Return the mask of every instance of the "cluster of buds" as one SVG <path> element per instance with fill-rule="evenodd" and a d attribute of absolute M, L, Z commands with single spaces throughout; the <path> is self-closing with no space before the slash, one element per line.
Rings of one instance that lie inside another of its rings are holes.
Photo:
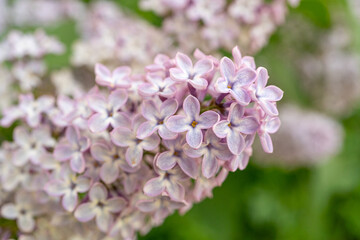
<path fill-rule="evenodd" d="M 238 44 L 249 52 L 253 53 L 261 49 L 267 43 L 268 39 L 278 26 L 283 23 L 287 12 L 287 4 L 294 6 L 298 5 L 299 0 L 277 0 L 273 1 L 259 0 L 247 1 L 249 0 L 231 0 L 233 1 L 217 0 L 216 2 L 204 0 L 141 0 L 140 7 L 145 10 L 151 10 L 166 18 L 163 27 L 164 31 L 172 35 L 182 49 L 193 49 L 200 43 L 210 51 L 216 50 L 222 48 L 230 50 L 233 45 Z"/>
<path fill-rule="evenodd" d="M 183 213 L 191 208 L 192 204 L 212 195 L 212 189 L 222 184 L 229 171 L 243 170 L 248 163 L 255 135 L 259 136 L 265 153 L 274 151 L 270 135 L 278 130 L 280 124 L 276 103 L 282 98 L 283 92 L 275 86 L 267 86 L 268 74 L 265 68 L 256 66 L 253 57 L 243 56 L 235 46 L 232 60 L 226 56 L 220 60 L 196 50 L 194 63 L 186 54 L 178 53 L 174 59 L 158 54 L 153 64 L 147 66 L 145 75 L 133 74 L 130 67 L 121 66 L 112 71 L 102 64 L 95 65 L 96 81 L 97 85 L 84 95 L 72 98 L 62 95 L 56 98 L 45 96 L 34 98 L 32 94 L 22 95 L 19 104 L 5 111 L 1 124 L 6 127 L 17 121 L 12 142 L 4 142 L 1 149 L 0 162 L 0 184 L 3 197 L 0 201 L 2 218 L 16 219 L 22 239 L 58 239 L 50 234 L 56 235 L 61 228 L 66 235 L 83 239 L 99 239 L 99 235 L 107 239 L 135 239 L 137 232 L 146 233 L 154 226 L 160 225 L 167 216 L 177 210 Z"/>

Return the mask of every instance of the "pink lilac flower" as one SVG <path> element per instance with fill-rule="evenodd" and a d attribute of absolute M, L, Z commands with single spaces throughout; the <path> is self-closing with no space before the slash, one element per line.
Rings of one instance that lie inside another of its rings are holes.
<path fill-rule="evenodd" d="M 185 174 L 192 178 L 196 178 L 198 175 L 198 164 L 196 160 L 191 158 L 185 154 L 184 150 L 185 144 L 185 138 L 180 135 L 176 139 L 170 140 L 163 140 L 163 144 L 168 150 L 159 154 L 157 158 L 156 165 L 162 170 L 166 171 L 174 168 L 177 164 Z"/>
<path fill-rule="evenodd" d="M 174 96 L 176 91 L 176 87 L 174 86 L 174 82 L 171 78 L 167 77 L 164 79 L 163 77 L 156 74 L 147 74 L 146 80 L 147 78 L 148 82 L 149 83 L 144 83 L 140 85 L 138 89 L 139 93 L 140 94 L 146 97 L 150 97 L 156 95 L 160 97 L 169 98 Z"/>
<path fill-rule="evenodd" d="M 145 122 L 145 120 L 141 115 L 136 115 L 132 120 L 131 126 L 127 127 L 123 126 L 116 128 L 111 132 L 111 138 L 113 143 L 118 146 L 127 148 L 126 153 L 126 160 L 130 166 L 135 167 L 139 165 L 143 156 L 144 150 L 148 151 L 152 151 L 158 146 L 160 141 L 159 137 L 155 134 L 150 135 L 150 136 L 143 139 L 140 139 L 136 137 L 138 129 L 141 124 Z"/>
<path fill-rule="evenodd" d="M 145 184 L 143 189 L 145 194 L 151 197 L 155 197 L 160 195 L 165 192 L 172 200 L 177 201 L 182 201 L 185 196 L 185 189 L 181 182 L 187 178 L 180 168 L 174 168 L 167 171 L 157 170 L 159 176 L 151 179 Z"/>
<path fill-rule="evenodd" d="M 119 126 L 123 126 L 128 124 L 129 118 L 123 113 L 119 111 L 126 102 L 128 97 L 126 91 L 122 89 L 119 89 L 112 92 L 107 99 L 103 95 L 99 94 L 94 94 L 88 98 L 90 108 L 96 113 L 90 117 L 88 121 L 89 129 L 94 132 L 101 132 L 105 130 L 109 125 L 115 128 Z"/>
<path fill-rule="evenodd" d="M 72 212 L 75 208 L 78 202 L 78 193 L 84 193 L 88 191 L 90 187 L 91 181 L 89 178 L 82 176 L 77 177 L 75 173 L 74 174 L 68 165 L 64 165 L 60 173 L 60 178 L 52 180 L 46 184 L 44 189 L 49 195 L 58 197 L 62 197 L 62 205 L 66 211 Z"/>
<path fill-rule="evenodd" d="M 244 170 L 247 166 L 249 162 L 250 157 L 251 157 L 253 152 L 252 147 L 255 137 L 255 135 L 247 135 L 245 139 L 245 147 L 243 151 L 238 155 L 233 158 L 229 161 L 225 162 L 224 167 L 228 170 L 234 172 L 238 169 L 240 170 Z"/>
<path fill-rule="evenodd" d="M 255 133 L 259 129 L 259 124 L 256 119 L 256 118 L 249 116 L 248 117 L 244 116 L 244 109 L 241 105 L 237 103 L 233 103 L 230 108 L 229 115 L 227 120 L 223 120 L 214 125 L 213 129 L 215 134 L 220 138 L 225 138 L 228 146 L 230 150 L 234 155 L 238 155 L 244 150 L 245 146 L 245 142 L 244 138 L 242 134 L 250 135 Z"/>
<path fill-rule="evenodd" d="M 178 107 L 178 102 L 174 99 L 169 99 L 160 104 L 159 108 L 159 103 L 152 100 L 148 100 L 143 103 L 142 108 L 142 116 L 148 120 L 140 125 L 137 131 L 137 137 L 141 139 L 148 137 L 157 130 L 161 138 L 166 139 L 172 139 L 176 138 L 177 134 L 171 131 L 166 127 L 165 123 L 169 117 L 173 115 L 177 111 Z"/>
<path fill-rule="evenodd" d="M 265 118 L 261 120 L 260 127 L 258 130 L 259 138 L 260 136 L 260 141 L 264 151 L 268 153 L 272 153 L 273 151 L 273 144 L 271 139 L 270 134 L 277 132 L 280 126 L 280 119 L 277 117 L 265 117 Z"/>
<path fill-rule="evenodd" d="M 126 205 L 126 201 L 123 198 L 119 197 L 108 198 L 108 192 L 106 188 L 100 183 L 95 183 L 91 188 L 89 194 L 89 202 L 84 203 L 77 207 L 75 211 L 75 216 L 79 221 L 83 222 L 87 222 L 96 217 L 96 223 L 99 229 L 104 232 L 108 231 L 113 222 L 113 214 L 120 212 Z"/>
<path fill-rule="evenodd" d="M 130 77 L 131 71 L 130 67 L 126 67 L 126 66 L 116 68 L 111 74 L 110 70 L 108 68 L 101 64 L 96 64 L 95 66 L 96 82 L 101 86 L 106 86 L 112 88 L 118 87 L 121 88 L 127 88 L 131 86 L 131 81 Z"/>
<path fill-rule="evenodd" d="M 213 69 L 213 62 L 208 59 L 204 59 L 200 60 L 193 65 L 191 59 L 186 55 L 181 53 L 177 53 L 176 60 L 177 68 L 170 69 L 170 73 L 172 78 L 176 81 L 182 82 L 186 82 L 196 89 L 203 90 L 207 88 L 208 82 L 203 76 L 209 72 Z"/>
<path fill-rule="evenodd" d="M 29 160 L 35 164 L 39 164 L 39 161 L 42 155 L 46 153 L 46 148 L 55 146 L 55 140 L 51 137 L 50 133 L 50 129 L 46 127 L 42 127 L 36 128 L 30 133 L 27 129 L 22 126 L 18 126 L 14 131 L 14 141 L 16 144 L 16 149 L 12 156 L 13 163 L 17 166 L 22 166 L 26 164 Z"/>
<path fill-rule="evenodd" d="M 213 111 L 206 111 L 200 115 L 200 104 L 197 98 L 190 95 L 184 100 L 183 108 L 186 115 L 178 115 L 170 117 L 167 121 L 166 125 L 170 131 L 172 131 L 176 133 L 187 132 L 186 136 L 186 140 L 189 145 L 194 148 L 199 148 L 203 140 L 203 136 L 202 129 L 206 129 L 211 128 L 214 124 L 218 122 L 220 118 L 219 114 Z"/>
<path fill-rule="evenodd" d="M 262 67 L 260 67 L 257 71 L 256 89 L 253 93 L 253 98 L 262 108 L 266 113 L 272 116 L 274 116 L 278 115 L 278 111 L 274 103 L 282 99 L 283 95 L 283 91 L 277 87 L 272 85 L 270 86 L 266 86 L 269 77 L 266 69 Z"/>
<path fill-rule="evenodd" d="M 54 150 L 54 156 L 57 160 L 62 161 L 70 161 L 70 163 L 72 170 L 78 173 L 84 172 L 85 168 L 85 160 L 84 153 L 90 146 L 90 141 L 86 136 L 81 136 L 79 130 L 75 127 L 71 126 L 66 129 L 66 141 L 65 139 L 56 146 Z"/>
<path fill-rule="evenodd" d="M 221 143 L 219 139 L 210 128 L 205 134 L 204 143 L 202 143 L 201 147 L 197 149 L 189 148 L 185 148 L 185 153 L 189 156 L 193 158 L 198 158 L 203 156 L 202 161 L 202 172 L 203 176 L 209 179 L 215 175 L 219 167 L 218 160 L 225 161 L 231 160 L 234 156 L 229 150 L 225 143 Z"/>
<path fill-rule="evenodd" d="M 255 80 L 256 76 L 256 72 L 250 68 L 246 66 L 244 66 L 239 69 L 237 69 L 235 65 L 231 59 L 224 57 L 220 63 L 220 71 L 222 77 L 218 79 L 215 86 L 217 90 L 221 93 L 230 93 L 240 105 L 247 105 L 252 100 L 247 89 Z"/>

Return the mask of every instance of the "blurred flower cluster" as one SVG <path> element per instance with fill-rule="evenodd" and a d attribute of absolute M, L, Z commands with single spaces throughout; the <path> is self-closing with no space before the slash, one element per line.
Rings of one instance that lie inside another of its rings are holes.
<path fill-rule="evenodd" d="M 272 1 L 260 0 L 235 0 L 231 1 L 219 0 L 215 1 L 199 0 L 141 0 L 140 7 L 145 10 L 151 10 L 165 18 L 162 27 L 165 32 L 172 36 L 181 49 L 190 51 L 200 44 L 208 51 L 214 51 L 220 48 L 230 50 L 233 45 L 239 44 L 242 48 L 252 53 L 256 52 L 266 44 L 271 34 L 275 31 L 278 26 L 284 22 L 287 11 L 287 4 L 294 6 L 298 5 L 300 0 L 276 0 Z"/>
<path fill-rule="evenodd" d="M 266 86 L 269 77 L 266 68 L 256 67 L 253 57 L 242 56 L 236 46 L 233 50 L 233 60 L 224 56 L 221 60 L 197 50 L 194 55 L 195 62 L 181 52 L 173 59 L 165 55 L 157 55 L 153 64 L 146 66 L 144 74 L 134 74 L 131 68 L 126 66 L 117 67 L 112 71 L 102 64 L 95 64 L 96 85 L 89 92 L 72 96 L 60 95 L 56 98 L 48 95 L 37 97 L 30 93 L 20 95 L 18 105 L 4 109 L 1 125 L 7 127 L 17 122 L 13 135 L 13 141 L 3 143 L 1 149 L 0 168 L 2 199 L 1 213 L 4 218 L 16 221 L 22 239 L 50 239 L 78 237 L 82 239 L 135 239 L 137 232 L 146 233 L 154 226 L 161 224 L 166 217 L 178 209 L 182 214 L 190 209 L 192 204 L 212 195 L 212 189 L 222 184 L 229 171 L 244 170 L 252 153 L 252 145 L 256 133 L 260 138 L 264 151 L 271 153 L 273 149 L 270 135 L 276 132 L 280 125 L 276 103 L 282 98 L 283 92 L 275 86 Z M 8 60 L 18 57 L 38 56 L 39 52 L 19 51 L 14 47 L 8 49 Z M 41 46 L 41 39 L 35 43 Z"/>

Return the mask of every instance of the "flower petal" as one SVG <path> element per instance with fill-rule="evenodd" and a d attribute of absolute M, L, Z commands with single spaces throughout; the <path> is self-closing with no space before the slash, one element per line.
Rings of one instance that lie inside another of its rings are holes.
<path fill-rule="evenodd" d="M 115 111 L 119 110 L 126 102 L 128 98 L 128 95 L 126 90 L 122 89 L 119 89 L 114 91 L 110 94 L 108 99 L 109 103 Z"/>
<path fill-rule="evenodd" d="M 230 92 L 230 88 L 228 88 L 228 84 L 229 84 L 227 80 L 224 78 L 220 78 L 216 81 L 215 85 L 215 89 L 220 93 L 228 93 Z"/>
<path fill-rule="evenodd" d="M 204 177 L 209 179 L 210 178 L 214 176 L 218 169 L 218 165 L 217 161 L 215 157 L 216 156 L 210 153 L 212 152 L 209 152 L 205 154 L 202 161 L 202 173 Z"/>
<path fill-rule="evenodd" d="M 230 127 L 229 126 L 230 122 L 226 120 L 221 120 L 223 121 L 220 121 L 213 126 L 213 130 L 216 136 L 220 138 L 225 138 L 231 131 Z"/>
<path fill-rule="evenodd" d="M 83 153 L 77 153 L 73 155 L 70 161 L 70 163 L 71 169 L 77 173 L 81 173 L 84 172 L 85 168 L 85 160 L 83 155 L 81 154 Z"/>
<path fill-rule="evenodd" d="M 1 209 L 1 214 L 4 218 L 9 219 L 16 219 L 18 215 L 17 209 L 15 205 L 11 203 L 7 203 L 9 204 L 4 204 Z"/>
<path fill-rule="evenodd" d="M 84 203 L 77 207 L 74 214 L 75 218 L 81 222 L 87 222 L 94 218 L 95 217 L 95 213 L 91 203 Z"/>
<path fill-rule="evenodd" d="M 151 121 L 147 121 L 147 122 L 142 123 L 139 127 L 137 131 L 137 138 L 142 139 L 146 138 L 150 136 L 157 130 L 158 126 L 156 122 Z"/>
<path fill-rule="evenodd" d="M 260 140 L 263 150 L 267 153 L 272 153 L 273 151 L 273 144 L 271 138 L 269 134 L 265 132 L 265 133 L 260 136 Z"/>
<path fill-rule="evenodd" d="M 234 84 L 232 91 L 230 91 L 231 94 L 239 104 L 243 106 L 248 105 L 251 100 L 251 98 L 246 90 L 239 84 Z"/>
<path fill-rule="evenodd" d="M 177 183 L 168 182 L 168 184 L 166 186 L 166 191 L 169 195 L 172 200 L 177 201 L 182 201 L 184 199 L 185 195 L 185 190 L 183 186 L 181 184 Z"/>
<path fill-rule="evenodd" d="M 156 118 L 158 113 L 158 108 L 155 103 L 155 102 L 151 100 L 146 100 L 148 101 L 144 101 L 141 108 L 142 115 L 148 120 L 155 120 L 156 122 Z"/>
<path fill-rule="evenodd" d="M 190 81 L 189 82 L 194 88 L 200 90 L 204 90 L 206 89 L 208 85 L 208 81 L 205 79 L 200 77 L 196 77 Z"/>
<path fill-rule="evenodd" d="M 271 85 L 272 86 L 268 86 L 265 88 L 259 93 L 258 94 L 260 95 L 261 99 L 264 99 L 268 101 L 278 101 L 282 99 L 283 95 L 284 92 L 279 88 Z"/>
<path fill-rule="evenodd" d="M 178 163 L 180 167 L 184 172 L 186 174 L 192 178 L 195 179 L 198 175 L 198 166 L 196 160 L 194 159 L 189 158 L 185 156 L 178 158 Z"/>
<path fill-rule="evenodd" d="M 143 188 L 145 194 L 151 197 L 154 197 L 160 195 L 164 190 L 164 186 L 163 181 L 161 177 L 156 177 L 158 178 L 153 178 L 151 179 L 145 184 L 144 189 Z"/>
<path fill-rule="evenodd" d="M 191 95 L 190 95 L 184 99 L 183 108 L 188 117 L 196 118 L 199 115 L 200 111 L 200 104 L 198 99 Z"/>
<path fill-rule="evenodd" d="M 182 53 L 178 52 L 175 57 L 177 66 L 184 72 L 188 73 L 192 70 L 193 66 L 191 59 L 186 55 Z"/>
<path fill-rule="evenodd" d="M 178 107 L 178 102 L 174 99 L 168 99 L 162 103 L 160 109 L 160 115 L 163 117 L 167 117 L 172 115 L 177 111 Z"/>
<path fill-rule="evenodd" d="M 245 146 L 245 141 L 243 137 L 240 133 L 233 131 L 231 131 L 227 136 L 227 142 L 229 149 L 234 155 L 238 155 L 244 150 Z"/>
<path fill-rule="evenodd" d="M 244 134 L 251 135 L 249 134 L 254 134 L 258 129 L 259 128 L 259 124 L 256 119 L 257 118 L 251 117 L 244 117 L 246 118 L 242 118 L 240 123 L 238 126 L 234 127 L 236 130 Z"/>
<path fill-rule="evenodd" d="M 219 114 L 213 111 L 206 111 L 200 115 L 199 120 L 198 127 L 202 129 L 207 129 L 213 127 L 220 119 L 220 118 Z"/>
<path fill-rule="evenodd" d="M 192 128 L 187 132 L 186 137 L 186 141 L 189 145 L 191 147 L 196 149 L 200 147 L 203 140 L 203 136 L 202 132 L 200 128 Z"/>
<path fill-rule="evenodd" d="M 54 153 L 54 158 L 60 161 L 65 161 L 71 158 L 74 152 L 72 148 L 69 145 L 65 144 L 60 144 L 55 148 Z"/>
<path fill-rule="evenodd" d="M 95 66 L 96 82 L 98 84 L 101 86 L 111 86 L 112 84 L 112 82 L 111 73 L 107 67 L 101 64 L 97 63 Z"/>
<path fill-rule="evenodd" d="M 195 74 L 201 76 L 206 73 L 210 72 L 213 68 L 213 64 L 211 60 L 204 58 L 206 59 L 202 59 L 195 63 L 194 68 L 194 70 Z"/>
<path fill-rule="evenodd" d="M 96 217 L 96 221 L 97 227 L 98 227 L 100 231 L 104 232 L 104 233 L 108 231 L 113 222 L 113 218 L 111 214 L 110 213 L 105 211 L 102 211 L 98 213 Z"/>
<path fill-rule="evenodd" d="M 103 181 L 108 184 L 110 184 L 114 182 L 117 178 L 119 175 L 119 168 L 111 162 L 106 162 L 101 166 L 100 171 L 100 176 Z"/>
<path fill-rule="evenodd" d="M 77 204 L 78 200 L 78 196 L 76 191 L 68 191 L 63 197 L 62 201 L 62 205 L 66 211 L 72 212 L 75 208 Z"/>
<path fill-rule="evenodd" d="M 111 137 L 112 142 L 116 145 L 122 147 L 126 147 L 132 144 L 132 141 L 133 135 L 132 131 L 125 127 L 118 127 L 113 130 L 110 135 Z"/>
<path fill-rule="evenodd" d="M 257 78 L 256 82 L 257 86 L 257 91 L 260 92 L 261 92 L 262 89 L 264 89 L 267 83 L 269 77 L 267 69 L 262 67 L 259 67 L 257 70 Z"/>
<path fill-rule="evenodd" d="M 235 75 L 235 66 L 231 59 L 227 58 L 229 57 L 225 57 L 221 59 L 220 64 L 220 70 L 222 75 L 226 80 L 228 82 L 233 82 L 233 78 Z"/>
<path fill-rule="evenodd" d="M 184 117 L 186 116 L 178 115 L 174 115 L 176 116 L 171 116 L 165 123 L 167 128 L 171 131 L 177 133 L 185 132 L 191 128 L 188 118 Z"/>
<path fill-rule="evenodd" d="M 126 204 L 127 204 L 124 198 L 120 197 L 116 197 L 109 199 L 107 202 L 107 206 L 108 210 L 112 213 L 117 213 L 121 211 L 121 210 L 125 208 Z"/>
<path fill-rule="evenodd" d="M 109 125 L 110 121 L 107 114 L 101 113 L 97 113 L 90 117 L 90 118 L 88 121 L 88 126 L 91 131 L 95 133 L 97 132 L 101 132 L 107 129 Z"/>
<path fill-rule="evenodd" d="M 95 159 L 96 160 L 101 162 L 106 161 L 110 161 L 112 158 L 109 153 L 110 152 L 110 148 L 106 145 L 102 143 L 95 143 L 91 146 L 90 150 L 91 154 Z"/>
<path fill-rule="evenodd" d="M 176 157 L 173 155 L 174 153 L 170 151 L 168 151 L 160 153 L 157 159 L 156 164 L 161 170 L 169 170 L 173 168 L 176 164 Z"/>
<path fill-rule="evenodd" d="M 135 167 L 139 165 L 142 159 L 143 155 L 143 149 L 140 147 L 136 146 L 132 146 L 128 148 L 125 155 L 126 159 L 126 160 L 131 167 Z"/>
<path fill-rule="evenodd" d="M 90 190 L 89 195 L 90 200 L 92 201 L 96 201 L 105 200 L 107 197 L 108 192 L 106 188 L 100 183 L 95 183 Z"/>
<path fill-rule="evenodd" d="M 239 84 L 239 85 L 244 86 L 248 85 L 254 82 L 257 76 L 255 71 L 252 69 L 248 67 L 243 67 L 245 68 L 242 68 L 237 72 L 234 80 Z"/>
<path fill-rule="evenodd" d="M 19 227 L 21 231 L 26 232 L 30 232 L 34 230 L 35 228 L 35 222 L 32 216 L 28 214 L 24 215 L 21 215 L 17 220 L 17 224 Z"/>

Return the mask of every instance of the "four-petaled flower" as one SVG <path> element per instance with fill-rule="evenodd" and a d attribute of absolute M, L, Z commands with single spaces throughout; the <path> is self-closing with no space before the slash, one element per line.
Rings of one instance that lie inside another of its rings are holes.
<path fill-rule="evenodd" d="M 65 161 L 70 160 L 70 164 L 73 171 L 80 173 L 84 172 L 85 168 L 85 162 L 84 153 L 90 146 L 90 140 L 84 136 L 80 136 L 79 130 L 75 126 L 71 126 L 66 129 L 66 141 L 60 142 L 54 150 L 54 156 L 57 160 L 61 161 Z"/>
<path fill-rule="evenodd" d="M 213 67 L 212 61 L 208 59 L 202 59 L 196 62 L 194 66 L 190 58 L 186 55 L 181 53 L 176 53 L 176 60 L 177 68 L 170 68 L 170 77 L 176 81 L 182 82 L 186 82 L 196 89 L 203 90 L 207 88 L 208 82 L 203 76 L 212 71 Z"/>
<path fill-rule="evenodd" d="M 205 139 L 200 148 L 196 149 L 189 147 L 185 147 L 185 152 L 189 157 L 196 158 L 203 156 L 202 161 L 202 172 L 203 176 L 209 179 L 215 175 L 218 169 L 218 160 L 227 161 L 231 160 L 234 156 L 229 150 L 226 144 L 220 142 L 220 140 L 214 133 L 210 128 L 205 134 Z"/>
<path fill-rule="evenodd" d="M 157 159 L 156 164 L 160 169 L 165 171 L 174 168 L 177 163 L 184 173 L 193 178 L 196 178 L 198 175 L 198 165 L 196 160 L 191 158 L 186 155 L 184 151 L 185 141 L 184 137 L 180 135 L 176 139 L 172 140 L 164 140 L 163 143 L 168 150 L 159 154 Z"/>
<path fill-rule="evenodd" d="M 226 94 L 230 93 L 232 97 L 234 97 L 236 101 L 240 104 L 244 106 L 249 104 L 251 98 L 248 92 L 249 86 L 255 81 L 256 77 L 256 72 L 250 68 L 245 65 L 239 69 L 237 69 L 232 60 L 224 56 L 220 63 L 220 71 L 222 76 L 215 82 L 215 87 L 218 92 Z"/>
<path fill-rule="evenodd" d="M 124 89 L 119 89 L 112 92 L 107 99 L 101 94 L 94 94 L 90 96 L 88 100 L 90 108 L 96 113 L 88 119 L 88 123 L 89 129 L 94 132 L 99 132 L 104 131 L 110 124 L 114 128 L 121 126 L 127 125 L 130 121 L 128 117 L 123 113 L 119 111 L 122 106 L 126 103 L 127 99 L 127 93 Z"/>
<path fill-rule="evenodd" d="M 174 85 L 174 81 L 171 78 L 167 77 L 164 78 L 156 74 L 147 74 L 146 80 L 147 78 L 148 82 L 149 83 L 144 83 L 139 86 L 138 89 L 139 93 L 143 96 L 148 97 L 156 95 L 160 97 L 169 98 L 174 96 L 176 92 L 176 89 Z"/>
<path fill-rule="evenodd" d="M 223 120 L 214 125 L 213 129 L 215 134 L 220 138 L 226 138 L 227 144 L 230 150 L 234 155 L 238 155 L 244 150 L 245 146 L 245 142 L 244 138 L 242 134 L 250 135 L 255 133 L 259 129 L 259 124 L 255 117 L 249 116 L 244 116 L 244 107 L 243 107 L 237 103 L 233 103 L 230 107 L 228 118 L 227 120 Z"/>
<path fill-rule="evenodd" d="M 101 86 L 106 86 L 112 88 L 118 87 L 121 88 L 129 88 L 131 85 L 131 81 L 130 76 L 131 72 L 131 68 L 124 66 L 116 68 L 111 74 L 111 72 L 108 68 L 103 65 L 99 63 L 95 65 L 96 83 L 100 85 Z"/>
<path fill-rule="evenodd" d="M 64 165 L 61 170 L 59 178 L 52 180 L 45 185 L 45 191 L 50 195 L 59 197 L 62 196 L 62 204 L 65 210 L 72 212 L 75 208 L 78 202 L 78 193 L 84 193 L 88 191 L 90 187 L 91 181 L 88 177 L 82 176 L 77 177 L 75 173 L 72 172 L 68 165 Z"/>
<path fill-rule="evenodd" d="M 91 220 L 95 217 L 96 219 L 96 223 L 99 229 L 104 232 L 107 232 L 112 224 L 114 219 L 112 214 L 120 212 L 126 205 L 126 201 L 120 197 L 115 197 L 108 199 L 108 192 L 106 188 L 100 183 L 95 183 L 91 188 L 89 192 L 89 202 L 84 203 L 78 206 L 74 214 L 77 219 L 82 222 L 87 222 Z"/>
<path fill-rule="evenodd" d="M 268 153 L 272 153 L 273 151 L 273 144 L 270 135 L 278 131 L 279 128 L 281 123 L 279 118 L 277 117 L 270 117 L 268 116 L 263 119 L 262 119 L 260 123 L 260 127 L 258 130 L 258 132 L 261 144 L 264 151 Z"/>
<path fill-rule="evenodd" d="M 131 128 L 125 127 L 124 126 L 116 128 L 111 132 L 111 139 L 114 144 L 121 147 L 127 147 L 126 154 L 125 153 L 126 160 L 130 166 L 135 167 L 139 165 L 143 156 L 144 150 L 150 151 L 155 149 L 160 143 L 160 139 L 157 134 L 153 134 L 143 139 L 136 138 L 138 128 L 141 124 L 145 122 L 145 119 L 140 115 L 136 115 L 133 119 L 131 124 Z"/>
<path fill-rule="evenodd" d="M 169 130 L 165 125 L 165 121 L 177 111 L 178 105 L 177 101 L 174 99 L 169 99 L 160 104 L 159 108 L 159 104 L 152 100 L 148 100 L 144 102 L 141 109 L 143 117 L 148 120 L 140 125 L 137 131 L 137 138 L 143 139 L 152 135 L 157 129 L 161 138 L 166 139 L 172 139 L 176 138 L 177 134 Z"/>
<path fill-rule="evenodd" d="M 278 111 L 276 105 L 276 101 L 278 101 L 282 99 L 283 95 L 283 91 L 279 88 L 275 86 L 271 85 L 270 86 L 266 86 L 267 83 L 269 78 L 267 69 L 263 68 L 264 67 L 259 67 L 257 70 L 257 75 L 256 86 L 254 90 L 252 96 L 255 101 L 260 105 L 265 112 L 271 116 L 276 116 L 278 115 Z"/>
<path fill-rule="evenodd" d="M 184 101 L 183 108 L 186 115 L 180 115 L 172 116 L 167 120 L 166 125 L 170 131 L 172 131 L 176 133 L 187 132 L 186 136 L 186 140 L 189 145 L 193 148 L 199 148 L 203 140 L 203 136 L 202 129 L 207 129 L 211 128 L 214 124 L 218 122 L 220 118 L 219 114 L 213 111 L 207 111 L 199 115 L 200 111 L 200 104 L 197 98 L 193 96 L 189 95 Z"/>

